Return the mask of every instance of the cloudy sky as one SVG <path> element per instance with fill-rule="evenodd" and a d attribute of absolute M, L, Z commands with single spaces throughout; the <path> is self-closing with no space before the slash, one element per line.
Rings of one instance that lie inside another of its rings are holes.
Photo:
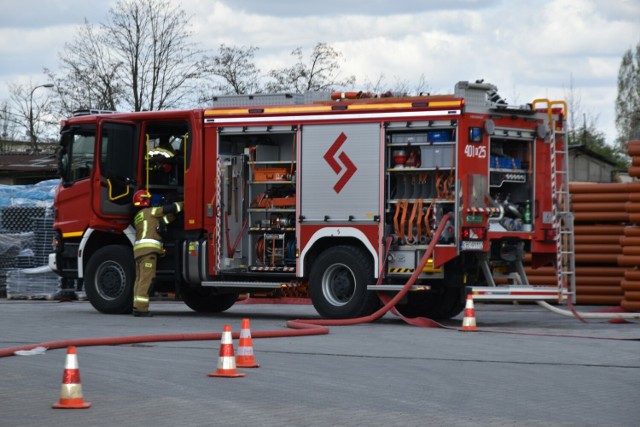
<path fill-rule="evenodd" d="M 190 14 L 195 41 L 212 54 L 220 44 L 260 47 L 256 60 L 262 70 L 291 63 L 290 51 L 299 46 L 307 53 L 317 42 L 327 42 L 344 54 L 343 70 L 345 75 L 356 75 L 360 85 L 383 76 L 390 87 L 399 81 L 417 84 L 421 74 L 425 77 L 430 90 L 435 93 L 451 93 L 456 81 L 482 78 L 497 85 L 509 102 L 521 104 L 536 98 L 563 99 L 572 80 L 584 113 L 597 119 L 597 127 L 605 132 L 610 143 L 615 138 L 614 111 L 617 75 L 622 54 L 640 42 L 640 0 L 333 0 L 313 1 L 279 0 L 176 0 Z M 56 0 L 0 0 L 0 101 L 8 98 L 7 82 L 19 82 L 33 84 L 44 83 L 43 67 L 56 69 L 64 43 L 70 41 L 84 20 L 96 24 L 106 20 L 108 10 L 118 1 Z"/>

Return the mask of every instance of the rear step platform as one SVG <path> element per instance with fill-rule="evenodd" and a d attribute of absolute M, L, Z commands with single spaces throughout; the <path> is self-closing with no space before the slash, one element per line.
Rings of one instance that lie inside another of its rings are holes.
<path fill-rule="evenodd" d="M 466 291 L 473 296 L 474 301 L 533 301 L 546 300 L 561 301 L 566 299 L 566 295 L 559 295 L 558 287 L 539 286 L 469 286 Z"/>

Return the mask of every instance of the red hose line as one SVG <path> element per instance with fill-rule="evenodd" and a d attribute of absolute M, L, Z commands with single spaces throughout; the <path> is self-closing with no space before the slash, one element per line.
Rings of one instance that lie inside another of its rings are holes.
<path fill-rule="evenodd" d="M 447 213 L 442 219 L 431 240 L 418 266 L 402 289 L 392 299 L 388 295 L 378 294 L 385 305 L 372 314 L 364 317 L 349 319 L 299 319 L 287 321 L 288 330 L 262 331 L 252 331 L 252 338 L 268 338 L 323 335 L 330 333 L 327 326 L 345 326 L 372 322 L 378 319 L 390 311 L 399 316 L 403 321 L 414 326 L 427 327 L 437 327 L 452 330 L 460 330 L 460 328 L 446 326 L 427 318 L 407 318 L 399 314 L 394 307 L 406 294 L 417 279 L 431 255 L 449 217 L 452 213 Z M 5 348 L 0 350 L 0 358 L 4 357 L 13 356 L 16 351 L 27 351 L 37 347 L 44 347 L 48 349 L 58 349 L 70 346 L 99 346 L 133 344 L 151 342 L 220 340 L 222 333 L 196 333 L 186 334 L 167 334 L 94 338 L 73 339 L 45 342 Z M 639 338 L 612 338 L 579 336 L 556 334 L 541 334 L 521 332 L 489 330 L 476 330 L 476 332 L 482 332 L 545 336 L 555 336 L 579 338 L 631 340 L 640 340 Z M 239 332 L 232 333 L 232 338 L 239 339 Z"/>
<path fill-rule="evenodd" d="M 398 294 L 387 301 L 384 306 L 371 315 L 352 319 L 299 319 L 287 321 L 288 330 L 268 331 L 252 331 L 252 338 L 266 338 L 304 336 L 328 334 L 329 330 L 326 326 L 342 326 L 373 322 L 394 308 L 395 304 L 403 298 L 417 279 L 434 249 L 440 235 L 451 214 L 447 213 L 443 218 L 434 234 L 432 239 L 419 264 L 409 280 Z M 0 358 L 14 355 L 17 350 L 30 350 L 36 347 L 44 347 L 48 349 L 54 349 L 65 348 L 69 346 L 96 346 L 130 344 L 149 342 L 178 341 L 220 340 L 222 333 L 195 333 L 191 334 L 169 334 L 96 338 L 62 340 L 5 348 L 0 350 Z M 428 319 L 407 319 L 401 316 L 407 323 L 419 326 L 433 326 L 438 324 Z M 237 340 L 239 333 L 235 333 L 231 336 Z"/>
<path fill-rule="evenodd" d="M 26 350 L 30 350 L 37 347 L 44 347 L 50 350 L 64 348 L 71 346 L 81 347 L 84 346 L 103 346 L 133 344 L 153 342 L 220 340 L 222 333 L 201 333 L 179 334 L 168 334 L 91 338 L 72 339 L 55 341 L 44 342 L 37 344 L 31 344 L 0 349 L 0 358 L 14 355 L 15 351 Z M 258 331 L 252 332 L 252 338 L 269 338 L 303 336 L 329 334 L 329 328 L 299 323 L 291 323 L 288 330 L 266 331 Z M 235 339 L 239 339 L 239 331 L 231 335 Z"/>
<path fill-rule="evenodd" d="M 313 325 L 334 326 L 345 326 L 372 322 L 378 319 L 394 308 L 397 303 L 403 298 L 418 278 L 431 255 L 440 236 L 447 222 L 452 213 L 447 213 L 441 220 L 439 225 L 433 235 L 430 243 L 427 248 L 418 265 L 409 279 L 402 289 L 392 298 L 388 300 L 382 296 L 381 297 L 385 305 L 372 314 L 358 318 L 346 319 L 310 319 L 289 321 L 286 325 L 290 326 L 290 322 L 300 322 Z M 431 320 L 422 318 L 425 324 L 433 325 Z M 411 324 L 410 321 L 415 321 L 418 319 L 407 319 L 401 316 L 404 321 Z"/>

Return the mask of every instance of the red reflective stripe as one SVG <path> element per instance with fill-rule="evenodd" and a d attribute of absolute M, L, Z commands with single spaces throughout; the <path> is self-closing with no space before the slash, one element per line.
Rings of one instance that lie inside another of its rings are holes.
<path fill-rule="evenodd" d="M 74 370 L 66 369 L 68 370 L 64 370 L 63 374 L 62 383 L 65 384 L 79 384 L 80 382 L 80 377 L 79 370 L 72 369 Z"/>
<path fill-rule="evenodd" d="M 234 357 L 233 344 L 222 344 L 221 343 L 219 356 L 224 357 Z"/>

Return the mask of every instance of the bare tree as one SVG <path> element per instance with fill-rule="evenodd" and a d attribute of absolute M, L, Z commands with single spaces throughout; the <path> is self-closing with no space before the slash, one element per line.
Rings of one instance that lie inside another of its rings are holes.
<path fill-rule="evenodd" d="M 47 92 L 37 91 L 38 88 L 50 88 L 54 85 L 48 83 L 37 85 L 32 83 L 26 84 L 9 83 L 9 90 L 11 103 L 15 109 L 15 112 L 6 115 L 6 119 L 15 124 L 19 130 L 23 128 L 30 142 L 32 152 L 39 152 L 38 143 L 51 125 L 57 122 L 51 113 L 51 95 Z"/>
<path fill-rule="evenodd" d="M 428 82 L 426 77 L 423 72 L 419 77 L 417 82 L 415 83 L 414 87 L 414 91 L 416 95 L 420 95 L 421 94 L 425 95 L 429 94 L 433 92 L 433 90 L 431 86 Z"/>
<path fill-rule="evenodd" d="M 355 75 L 340 79 L 340 62 L 343 54 L 326 43 L 318 43 L 311 52 L 308 63 L 305 63 L 301 47 L 292 50 L 291 55 L 296 58 L 296 63 L 289 67 L 271 70 L 268 75 L 274 80 L 269 82 L 266 87 L 268 92 L 286 92 L 291 91 L 301 93 L 309 91 L 316 91 L 329 90 L 335 87 L 345 87 L 352 86 L 355 82 Z"/>
<path fill-rule="evenodd" d="M 386 82 L 385 81 L 385 77 L 384 73 L 380 73 L 375 81 L 371 80 L 368 76 L 364 78 L 364 90 L 375 94 L 382 93 L 385 89 Z"/>
<path fill-rule="evenodd" d="M 147 110 L 158 110 L 176 107 L 188 93 L 188 85 L 201 76 L 204 68 L 200 52 L 189 40 L 191 34 L 188 30 L 189 20 L 185 11 L 169 0 L 121 0 L 109 12 L 109 20 L 101 26 L 104 33 L 103 43 L 111 50 L 115 62 L 124 64 L 116 74 L 125 88 L 124 103 L 129 105 L 134 111 Z"/>
<path fill-rule="evenodd" d="M 9 102 L 5 100 L 0 106 L 0 139 L 5 140 L 14 140 L 16 137 L 16 121 L 11 110 Z"/>
<path fill-rule="evenodd" d="M 583 116 L 583 112 L 581 98 L 581 94 L 574 86 L 573 74 L 570 75 L 569 86 L 565 90 L 564 96 L 567 103 L 567 117 L 565 117 L 568 127 L 568 132 L 569 144 L 579 144 L 579 139 L 578 130 L 581 115 L 582 117 L 583 126 L 586 121 L 586 116 Z"/>
<path fill-rule="evenodd" d="M 124 95 L 124 88 L 122 82 L 118 77 L 118 73 L 122 71 L 123 63 L 117 60 L 104 42 L 104 32 L 85 21 L 72 42 L 66 44 L 63 52 L 59 55 L 61 71 L 57 73 L 45 68 L 45 74 L 54 82 L 58 95 L 56 101 L 58 112 L 63 116 L 69 116 L 74 110 L 84 109 L 116 110 Z"/>
<path fill-rule="evenodd" d="M 201 100 L 204 101 L 210 98 L 212 92 L 215 94 L 245 94 L 256 93 L 260 91 L 260 69 L 256 66 L 254 61 L 255 55 L 259 48 L 254 46 L 245 47 L 231 46 L 221 44 L 217 55 L 211 58 L 208 58 L 209 66 L 208 72 L 217 79 L 206 93 L 202 93 Z"/>
<path fill-rule="evenodd" d="M 158 110 L 177 107 L 184 98 L 192 93 L 190 85 L 203 73 L 202 53 L 190 42 L 189 19 L 184 10 L 169 0 L 119 0 L 109 13 L 106 21 L 98 26 L 86 22 L 78 31 L 73 41 L 65 45 L 64 51 L 60 55 L 60 73 L 55 73 L 49 70 L 44 71 L 56 84 L 58 95 L 57 108 L 63 116 L 79 108 L 89 108 L 115 110 Z"/>
<path fill-rule="evenodd" d="M 427 95 L 431 90 L 424 74 L 421 74 L 417 82 L 413 84 L 407 80 L 403 79 L 398 76 L 394 77 L 395 82 L 390 89 L 389 86 L 386 82 L 386 78 L 384 74 L 380 73 L 375 81 L 371 81 L 367 76 L 364 87 L 366 91 L 370 92 L 377 95 L 392 95 L 396 96 L 417 95 Z"/>

